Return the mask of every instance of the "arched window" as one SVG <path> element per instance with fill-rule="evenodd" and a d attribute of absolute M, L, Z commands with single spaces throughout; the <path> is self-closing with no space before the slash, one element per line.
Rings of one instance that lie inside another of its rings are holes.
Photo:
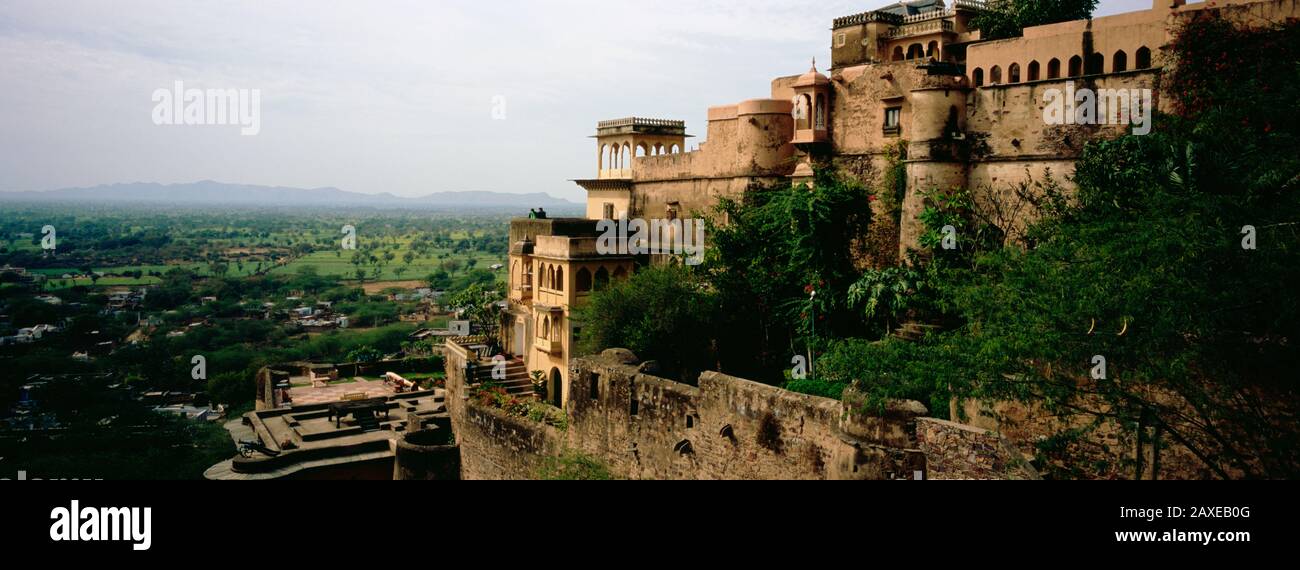
<path fill-rule="evenodd" d="M 576 275 L 576 279 L 575 288 L 577 292 L 586 292 L 591 290 L 592 286 L 592 277 L 590 271 L 586 268 L 580 268 Z"/>
<path fill-rule="evenodd" d="M 932 41 L 928 43 L 926 50 L 926 57 L 930 59 L 938 59 L 939 55 L 939 50 L 937 41 Z"/>
<path fill-rule="evenodd" d="M 1127 55 L 1123 50 L 1119 50 L 1113 55 L 1112 66 L 1112 72 L 1120 72 L 1127 71 Z"/>
<path fill-rule="evenodd" d="M 671 154 L 676 154 L 680 152 L 679 145 L 677 144 L 673 144 L 671 148 Z"/>
<path fill-rule="evenodd" d="M 632 156 L 632 149 L 628 143 L 624 143 L 622 147 L 622 157 L 623 157 L 620 161 L 620 168 L 627 168 L 630 164 L 630 159 Z"/>
<path fill-rule="evenodd" d="M 1036 81 L 1040 79 L 1040 64 L 1035 59 L 1029 63 L 1027 70 L 1028 75 L 1027 77 L 1027 81 Z"/>
<path fill-rule="evenodd" d="M 798 117 L 795 128 L 799 130 L 806 130 L 811 128 L 812 121 L 810 115 L 813 112 L 811 96 L 805 93 L 798 96 L 796 112 Z"/>
<path fill-rule="evenodd" d="M 556 271 L 556 284 L 555 289 L 559 291 L 564 291 L 564 272 L 562 267 L 558 267 Z"/>
<path fill-rule="evenodd" d="M 1143 46 L 1136 51 L 1135 60 L 1135 69 L 1145 69 L 1151 67 L 1151 52 L 1147 47 Z"/>
<path fill-rule="evenodd" d="M 906 59 L 910 60 L 924 58 L 924 49 L 921 44 L 915 43 L 908 46 Z"/>
<path fill-rule="evenodd" d="M 599 163 L 599 167 L 601 170 L 606 169 L 606 165 L 608 161 L 607 157 L 608 155 L 608 145 L 602 144 L 600 148 Z"/>
<path fill-rule="evenodd" d="M 826 130 L 826 112 L 825 97 L 821 94 L 817 94 L 816 99 L 814 128 L 817 130 Z"/>
<path fill-rule="evenodd" d="M 554 266 L 548 266 L 548 287 L 553 290 L 556 289 L 556 272 Z"/>
<path fill-rule="evenodd" d="M 603 290 L 609 283 L 609 273 L 603 266 L 596 271 L 594 281 L 594 286 L 595 290 Z"/>
<path fill-rule="evenodd" d="M 902 46 L 896 46 L 892 52 L 891 61 L 902 61 L 904 58 L 904 54 Z"/>
<path fill-rule="evenodd" d="M 1008 69 L 1008 83 L 1020 83 L 1020 67 L 1018 63 L 1012 63 Z"/>
<path fill-rule="evenodd" d="M 1082 58 L 1078 55 L 1070 57 L 1068 64 L 1068 77 L 1077 77 L 1082 75 Z"/>
<path fill-rule="evenodd" d="M 972 82 L 975 87 L 979 87 L 983 85 L 983 70 L 980 68 L 975 68 L 972 74 Z"/>
<path fill-rule="evenodd" d="M 1103 54 L 1094 52 L 1087 56 L 1085 67 L 1085 74 L 1091 75 L 1096 74 L 1100 74 L 1104 72 L 1104 61 L 1105 59 Z"/>
<path fill-rule="evenodd" d="M 994 65 L 990 70 L 989 80 L 991 85 L 996 85 L 1002 83 L 1002 77 L 1001 70 L 1000 66 Z"/>
<path fill-rule="evenodd" d="M 550 339 L 550 322 L 549 315 L 544 315 L 538 330 L 539 338 L 546 339 Z"/>
<path fill-rule="evenodd" d="M 636 148 L 636 157 L 643 157 L 647 156 L 647 151 L 646 147 L 643 143 L 639 143 Z"/>
<path fill-rule="evenodd" d="M 1061 64 L 1059 59 L 1053 58 L 1048 62 L 1047 79 L 1058 79 L 1061 75 Z"/>

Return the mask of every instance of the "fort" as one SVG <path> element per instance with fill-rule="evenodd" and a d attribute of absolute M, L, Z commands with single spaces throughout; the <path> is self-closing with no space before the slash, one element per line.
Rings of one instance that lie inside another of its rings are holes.
<path fill-rule="evenodd" d="M 1142 126 L 1119 121 L 1052 121 L 1048 94 L 1083 88 L 1093 93 L 1143 93 L 1136 116 L 1146 116 L 1167 106 L 1158 89 L 1164 49 L 1182 24 L 1209 9 L 1229 21 L 1253 24 L 1284 21 L 1300 14 L 1296 0 L 1230 0 L 1226 2 L 1187 4 L 1182 0 L 1155 0 L 1148 10 L 1026 28 L 1021 37 L 985 41 L 969 23 L 986 5 L 978 0 L 918 0 L 833 19 L 828 75 L 814 66 L 803 74 L 775 77 L 764 97 L 708 108 L 706 141 L 687 153 L 685 122 L 637 117 L 599 121 L 595 132 L 597 176 L 574 181 L 587 192 L 586 219 L 514 220 L 510 229 L 509 294 L 502 343 L 521 369 L 544 371 L 552 403 L 562 407 L 574 389 L 568 370 L 582 327 L 571 311 L 604 283 L 630 275 L 641 264 L 664 262 L 668 256 L 598 255 L 594 241 L 600 220 L 674 219 L 707 216 L 721 198 L 739 199 L 754 185 L 798 184 L 811 180 L 815 169 L 827 169 L 875 187 L 894 164 L 904 170 L 905 185 L 897 218 L 877 199 L 863 264 L 879 267 L 898 265 L 909 251 L 918 250 L 925 196 L 933 190 L 970 189 L 977 209 L 1018 213 L 1022 208 L 998 201 L 1025 200 L 1010 188 L 1051 179 L 1068 190 L 1076 161 L 1088 140 L 1115 137 Z"/>
<path fill-rule="evenodd" d="M 702 372 L 693 384 L 657 377 L 658 365 L 620 348 L 593 355 L 574 354 L 583 329 L 572 313 L 595 291 L 647 264 L 669 262 L 663 255 L 639 254 L 627 243 L 611 248 L 597 242 L 613 220 L 699 218 L 723 198 L 740 198 L 755 185 L 802 184 L 823 168 L 874 186 L 896 160 L 906 175 L 900 216 L 872 226 L 878 246 L 861 262 L 876 266 L 896 265 L 917 248 L 926 193 L 934 189 L 969 188 L 984 209 L 1003 188 L 1051 178 L 1065 187 L 1086 141 L 1117 136 L 1137 126 L 1123 121 L 1051 121 L 1045 111 L 1049 96 L 1075 87 L 1097 93 L 1141 93 L 1140 104 L 1129 97 L 1130 116 L 1146 117 L 1168 104 L 1159 95 L 1162 53 L 1182 22 L 1207 9 L 1237 22 L 1275 22 L 1300 15 L 1295 0 L 1243 0 L 1185 5 L 1182 0 L 1155 0 L 1149 10 L 1027 28 L 1021 37 L 986 41 L 968 24 L 986 6 L 977 0 L 916 0 L 833 20 L 829 70 L 776 77 L 764 97 L 708 108 L 707 140 L 689 152 L 684 121 L 633 117 L 596 123 L 596 177 L 574 180 L 587 193 L 586 218 L 520 218 L 510 222 L 507 300 L 499 334 L 502 360 L 452 338 L 444 346 L 446 386 L 409 403 L 395 395 L 383 408 L 407 410 L 419 416 L 408 431 L 389 423 L 383 438 L 347 434 L 377 451 L 378 470 L 420 478 L 502 479 L 536 477 L 549 459 L 575 452 L 596 459 L 618 478 L 649 479 L 1038 479 L 1028 451 L 1045 434 L 1061 428 L 1059 420 L 1007 402 L 952 401 L 947 415 L 964 423 L 935 418 L 919 401 L 895 401 L 868 407 L 862 396 L 848 390 L 839 400 L 806 395 L 716 372 Z M 259 410 L 248 418 L 302 440 L 304 424 L 321 421 L 322 409 L 282 411 L 273 379 L 288 373 L 269 368 L 259 382 Z M 1197 477 L 1199 466 L 1179 450 L 1104 432 L 1112 441 L 1097 463 L 1119 464 L 1119 456 L 1160 457 L 1163 477 Z M 409 437 L 430 428 L 438 435 Z"/>

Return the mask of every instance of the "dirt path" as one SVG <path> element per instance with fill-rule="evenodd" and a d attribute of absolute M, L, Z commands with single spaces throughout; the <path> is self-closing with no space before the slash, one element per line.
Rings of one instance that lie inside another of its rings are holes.
<path fill-rule="evenodd" d="M 398 288 L 413 289 L 426 286 L 423 280 L 406 280 L 404 281 L 394 281 L 366 282 L 362 287 L 366 294 L 371 295 L 379 293 L 385 289 L 397 287 Z"/>

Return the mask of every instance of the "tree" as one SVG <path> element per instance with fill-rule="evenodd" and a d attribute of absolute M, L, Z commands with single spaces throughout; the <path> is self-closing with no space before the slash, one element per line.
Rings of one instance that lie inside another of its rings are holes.
<path fill-rule="evenodd" d="M 991 2 L 971 20 L 970 26 L 981 31 L 981 39 L 988 40 L 1002 39 L 1022 36 L 1024 28 L 1046 24 L 1090 18 L 1099 0 L 1003 0 L 999 2 Z"/>
<path fill-rule="evenodd" d="M 439 269 L 427 276 L 425 280 L 427 285 L 430 289 L 440 290 L 444 290 L 451 286 L 452 280 L 446 271 Z"/>
<path fill-rule="evenodd" d="M 469 320 L 488 336 L 491 343 L 496 341 L 495 331 L 499 328 L 501 310 L 498 304 L 505 297 L 504 288 L 498 284 L 485 284 L 477 283 L 448 296 L 441 302 L 445 305 L 461 311 L 462 318 Z"/>
<path fill-rule="evenodd" d="M 643 360 L 658 360 L 663 369 L 661 373 L 692 383 L 700 371 L 715 368 L 715 362 L 709 348 L 712 343 L 716 311 L 715 298 L 704 283 L 687 268 L 677 265 L 660 265 L 642 269 L 628 279 L 615 281 L 605 288 L 594 292 L 576 314 L 573 322 L 580 323 L 583 330 L 578 349 L 579 353 L 589 354 L 616 347 L 631 349 Z"/>
<path fill-rule="evenodd" d="M 383 358 L 383 354 L 376 348 L 369 346 L 362 346 L 350 351 L 347 355 L 348 362 L 363 363 L 369 363 L 378 361 Z"/>
<path fill-rule="evenodd" d="M 823 336 L 859 334 L 863 320 L 848 310 L 847 289 L 860 276 L 854 261 L 858 256 L 859 237 L 866 234 L 871 220 L 870 200 L 866 188 L 852 180 L 819 169 L 811 186 L 797 185 L 749 188 L 743 202 L 721 200 L 714 217 L 729 219 L 729 224 L 708 226 L 712 241 L 701 269 L 705 281 L 718 296 L 718 330 L 727 332 L 717 336 L 720 361 L 727 372 L 758 380 L 780 382 L 793 354 L 802 351 L 813 333 Z"/>

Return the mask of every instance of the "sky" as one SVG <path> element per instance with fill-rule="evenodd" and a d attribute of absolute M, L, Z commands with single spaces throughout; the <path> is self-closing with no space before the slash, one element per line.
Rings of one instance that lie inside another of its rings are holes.
<path fill-rule="evenodd" d="M 203 180 L 416 196 L 441 191 L 543 192 L 579 202 L 586 197 L 570 179 L 595 177 L 597 151 L 592 136 L 598 120 L 634 116 L 686 120 L 692 146 L 703 140 L 707 107 L 769 96 L 772 78 L 806 72 L 811 58 L 828 67 L 831 19 L 880 7 L 884 2 L 825 0 L 474 0 L 283 0 L 153 0 L 6 0 L 0 4 L 0 191 L 44 190 L 126 182 L 182 183 Z M 179 80 L 185 89 L 254 91 L 260 96 L 259 130 L 248 136 L 239 124 L 207 125 L 168 124 L 155 91 L 172 91 Z M 1149 8 L 1151 0 L 1101 0 L 1096 16 Z"/>

